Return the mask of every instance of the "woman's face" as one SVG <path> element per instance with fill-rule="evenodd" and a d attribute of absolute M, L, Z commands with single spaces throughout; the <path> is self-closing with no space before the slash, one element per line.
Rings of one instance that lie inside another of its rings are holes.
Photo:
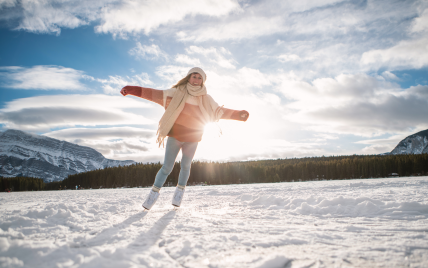
<path fill-rule="evenodd" d="M 202 76 L 198 73 L 192 73 L 190 77 L 188 82 L 192 85 L 195 86 L 201 86 L 203 81 Z"/>

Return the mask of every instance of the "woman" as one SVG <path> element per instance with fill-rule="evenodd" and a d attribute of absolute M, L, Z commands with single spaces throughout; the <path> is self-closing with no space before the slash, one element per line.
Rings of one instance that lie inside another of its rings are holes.
<path fill-rule="evenodd" d="M 164 146 L 164 139 L 168 137 L 166 144 L 165 156 L 163 166 L 157 173 L 153 187 L 143 205 L 145 209 L 150 210 L 157 200 L 159 196 L 159 192 L 173 168 L 177 155 L 181 149 L 182 153 L 181 167 L 177 186 L 173 198 L 172 205 L 179 207 L 181 202 L 190 172 L 191 163 L 197 148 L 198 142 L 201 141 L 205 124 L 212 122 L 216 122 L 220 119 L 230 119 L 244 121 L 248 119 L 249 114 L 246 110 L 238 111 L 224 108 L 219 106 L 208 93 L 204 84 L 206 80 L 206 74 L 201 68 L 195 67 L 190 70 L 187 75 L 169 90 L 159 90 L 135 86 L 127 86 L 121 89 L 121 95 L 132 95 L 146 99 L 162 105 L 166 110 L 159 123 L 157 133 L 157 143 Z"/>

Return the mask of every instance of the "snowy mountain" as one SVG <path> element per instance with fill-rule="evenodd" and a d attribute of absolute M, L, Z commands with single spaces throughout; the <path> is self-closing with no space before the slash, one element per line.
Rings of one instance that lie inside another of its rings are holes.
<path fill-rule="evenodd" d="M 8 130 L 4 132 L 0 132 L 0 176 L 7 177 L 23 176 L 43 178 L 46 181 L 50 181 L 61 180 L 72 174 L 110 167 L 129 165 L 135 163 L 133 160 L 122 161 L 106 159 L 102 154 L 91 148 L 78 145 L 43 136 L 32 134 L 17 130 Z"/>
<path fill-rule="evenodd" d="M 428 153 L 428 128 L 427 130 L 421 131 L 412 135 L 409 136 L 404 139 L 392 150 L 390 154 L 394 155 L 401 154 L 417 154 Z"/>

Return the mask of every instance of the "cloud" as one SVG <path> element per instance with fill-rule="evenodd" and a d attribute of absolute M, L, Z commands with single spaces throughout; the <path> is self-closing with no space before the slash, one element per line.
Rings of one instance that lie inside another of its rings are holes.
<path fill-rule="evenodd" d="M 137 46 L 133 48 L 129 51 L 129 54 L 134 56 L 138 59 L 142 59 L 155 60 L 161 58 L 167 60 L 168 58 L 167 54 L 160 49 L 157 45 L 153 44 L 149 46 L 147 45 L 143 45 L 139 42 L 137 42 Z"/>
<path fill-rule="evenodd" d="M 369 137 L 389 133 L 394 133 L 406 131 L 410 129 L 428 127 L 424 118 L 428 111 L 428 102 L 426 97 L 428 86 L 411 87 L 407 89 L 403 89 L 396 84 L 379 80 L 364 74 L 340 75 L 335 78 L 323 78 L 317 79 L 310 83 L 285 78 L 278 88 L 290 101 L 287 105 L 291 112 L 288 118 L 293 121 L 307 126 L 307 128 L 316 131 L 345 134 L 350 134 Z"/>
<path fill-rule="evenodd" d="M 19 1 L 7 0 L 0 1 L 0 8 L 8 8 L 8 13 L 14 13 L 19 22 L 14 29 L 38 33 L 49 33 L 60 34 L 62 28 L 69 28 L 73 29 L 83 25 L 88 25 L 92 22 L 96 21 L 100 21 L 100 25 L 96 26 L 95 31 L 101 33 L 111 33 L 115 36 L 125 37 L 130 34 L 134 34 L 143 33 L 148 34 L 161 26 L 181 21 L 189 17 L 200 15 L 214 17 L 222 16 L 234 11 L 240 10 L 240 6 L 236 1 L 230 0 L 213 1 L 207 0 L 198 1 L 194 0 L 174 0 L 164 1 L 161 5 L 156 2 L 129 0 L 120 1 L 114 0 L 93 1 L 77 0 L 70 1 L 50 0 L 23 0 Z M 196 4 L 199 8 L 194 8 Z"/>
<path fill-rule="evenodd" d="M 284 18 L 281 16 L 268 17 L 256 16 L 244 16 L 246 17 L 239 18 L 232 21 L 224 22 L 214 25 L 199 28 L 195 31 L 188 31 L 184 30 L 177 33 L 177 37 L 179 40 L 186 41 L 203 42 L 211 40 L 220 40 L 218 41 L 248 39 L 275 34 L 281 32 L 286 32 L 288 27 L 284 23 Z"/>
<path fill-rule="evenodd" d="M 149 86 L 154 84 L 150 79 L 149 75 L 146 73 L 141 73 L 140 75 L 128 76 L 123 77 L 118 75 L 114 76 L 109 76 L 109 79 L 93 79 L 96 81 L 101 83 L 105 94 L 118 94 L 123 87 L 127 85 Z"/>
<path fill-rule="evenodd" d="M 46 0 L 24 0 L 20 1 L 4 0 L 0 3 L 0 7 L 15 8 L 19 14 L 19 25 L 15 28 L 38 33 L 54 33 L 59 34 L 62 28 L 75 28 L 96 21 L 101 21 L 96 27 L 96 32 L 108 33 L 126 38 L 129 34 L 134 35 L 140 33 L 149 34 L 161 27 L 175 23 L 181 23 L 185 25 L 194 25 L 196 16 L 204 16 L 210 19 L 221 18 L 231 14 L 236 15 L 243 14 L 245 10 L 240 6 L 239 1 L 229 0 L 212 1 L 208 0 L 172 0 L 164 1 L 161 6 L 157 2 L 130 0 L 119 1 L 115 0 L 93 1 L 76 0 L 72 1 Z M 286 16 L 295 13 L 301 13 L 319 7 L 333 5 L 341 0 L 328 1 L 302 1 L 298 3 L 292 1 L 270 4 L 265 2 L 252 4 L 242 3 L 248 13 L 243 15 L 249 19 L 240 17 L 227 25 L 220 25 L 221 33 L 220 38 L 226 35 L 237 35 L 240 39 L 243 35 L 241 30 L 251 34 L 263 35 L 280 31 L 279 24 L 273 21 L 281 18 L 281 14 Z M 266 16 L 247 16 L 249 14 L 259 13 L 266 13 Z M 277 11 L 278 16 L 272 16 L 267 11 Z M 248 32 L 246 26 L 252 26 L 254 31 Z M 193 38 L 192 34 L 187 32 L 188 37 Z M 200 32 L 195 36 L 201 36 Z M 276 18 L 270 20 L 271 16 Z M 194 8 L 196 4 L 198 8 Z"/>
<path fill-rule="evenodd" d="M 49 0 L 23 0 L 19 1 L 4 1 L 0 7 L 1 8 L 8 7 L 7 13 L 14 13 L 19 22 L 14 29 L 19 30 L 23 30 L 36 33 L 49 33 L 60 34 L 62 28 L 69 28 L 73 29 L 88 24 L 93 21 L 99 19 L 100 13 L 103 6 L 107 6 L 117 1 L 115 0 L 94 1 L 76 0 L 71 1 Z"/>
<path fill-rule="evenodd" d="M 340 138 L 336 135 L 329 134 L 325 133 L 318 133 L 316 134 L 315 135 L 316 139 L 315 137 L 314 141 L 319 142 L 321 142 L 329 140 L 336 140 Z"/>
<path fill-rule="evenodd" d="M 417 97 L 421 99 L 428 99 L 428 86 L 418 85 L 417 86 L 413 86 L 411 87 L 407 90 L 399 93 L 398 95 L 404 97 L 413 96 Z"/>
<path fill-rule="evenodd" d="M 374 49 L 363 53 L 361 59 L 361 64 L 367 66 L 372 70 L 376 70 L 384 67 L 390 70 L 419 69 L 428 66 L 428 38 L 426 37 L 428 32 L 428 8 L 422 4 L 424 2 L 419 2 L 420 7 L 416 10 L 420 10 L 419 14 L 411 21 L 411 25 L 408 27 L 407 32 L 410 38 L 405 40 L 401 40 L 394 45 L 386 48 Z"/>
<path fill-rule="evenodd" d="M 278 59 L 282 62 L 287 62 L 296 61 L 298 62 L 304 60 L 297 55 L 295 54 L 283 54 L 279 56 L 278 55 Z"/>
<path fill-rule="evenodd" d="M 368 65 L 372 69 L 376 70 L 385 67 L 390 70 L 419 69 L 428 66 L 428 38 L 424 37 L 422 38 L 408 41 L 408 40 L 399 42 L 397 45 L 386 49 L 380 49 L 372 50 L 363 53 L 361 60 L 362 65 Z"/>
<path fill-rule="evenodd" d="M 207 77 L 207 83 L 208 93 L 223 101 L 229 102 L 232 100 L 235 102 L 241 102 L 242 98 L 238 98 L 238 101 L 226 96 L 232 94 L 237 96 L 237 97 L 243 94 L 251 94 L 255 92 L 261 92 L 268 93 L 271 91 L 268 86 L 272 85 L 271 78 L 275 75 L 268 75 L 261 72 L 260 70 L 246 67 L 244 67 L 237 70 L 231 70 L 227 69 L 218 71 L 209 68 L 205 70 Z"/>
<path fill-rule="evenodd" d="M 426 30 L 427 12 L 422 1 L 417 1 L 411 5 L 405 1 L 391 3 L 383 1 L 376 2 L 331 0 L 315 1 L 246 2 L 229 0 L 215 1 L 205 1 L 187 0 L 175 1 L 169 0 L 160 5 L 155 2 L 130 0 L 92 1 L 24 0 L 22 1 L 8 1 L 8 15 L 12 4 L 19 15 L 19 29 L 36 32 L 59 33 L 61 28 L 72 28 L 95 23 L 97 32 L 108 33 L 125 38 L 134 35 L 143 34 L 162 37 L 166 36 L 173 42 L 178 39 L 184 42 L 206 42 L 219 41 L 219 46 L 234 52 L 234 56 L 224 54 L 217 48 L 217 53 L 211 58 L 200 54 L 186 55 L 179 52 L 175 58 L 176 64 L 191 65 L 213 63 L 218 67 L 232 70 L 238 66 L 235 58 L 240 57 L 241 66 L 261 68 L 265 71 L 283 69 L 311 79 L 323 76 L 335 76 L 341 73 L 355 73 L 361 70 L 375 70 L 382 67 L 399 65 L 398 70 L 407 66 L 426 66 L 425 52 L 420 58 L 415 58 L 414 54 L 423 53 L 423 39 L 417 40 Z M 136 47 L 130 50 L 134 57 L 148 59 L 165 59 L 165 53 L 156 45 L 144 45 L 138 42 Z M 406 50 L 405 56 L 395 56 L 394 51 Z M 380 63 L 373 58 L 380 58 L 386 62 Z M 212 47 L 199 46 L 206 50 L 211 49 Z M 417 48 L 413 53 L 410 49 Z M 196 2 L 199 8 L 194 8 Z M 262 35 L 267 38 L 259 39 Z"/>
<path fill-rule="evenodd" d="M 82 128 L 81 127 L 58 130 L 45 133 L 43 135 L 57 139 L 66 141 L 83 146 L 91 147 L 105 156 L 106 158 L 120 160 L 133 160 L 139 162 L 158 162 L 163 160 L 164 156 L 164 148 L 159 148 L 155 142 L 155 135 L 156 131 L 152 130 L 134 127 L 125 126 L 123 127 Z"/>
<path fill-rule="evenodd" d="M 358 102 L 343 104 L 341 106 L 328 108 L 328 107 L 307 113 L 308 116 L 331 127 L 334 132 L 362 135 L 379 135 L 387 133 L 392 133 L 401 131 L 423 124 L 428 126 L 424 121 L 425 116 L 428 112 L 428 101 L 412 97 L 408 98 L 400 98 L 389 95 L 377 103 L 371 102 Z"/>
<path fill-rule="evenodd" d="M 157 67 L 155 73 L 162 79 L 169 82 L 171 84 L 168 88 L 174 84 L 187 75 L 188 71 L 192 68 L 187 67 L 172 65 L 163 65 L 165 66 L 161 66 Z"/>
<path fill-rule="evenodd" d="M 111 96 L 99 94 L 79 95 L 81 94 L 72 94 L 68 95 L 53 95 L 39 96 L 17 99 L 6 103 L 4 108 L 1 109 L 2 112 L 17 111 L 26 108 L 60 107 L 79 108 L 87 109 L 88 108 L 104 110 L 114 109 L 137 108 L 142 108 L 153 107 L 153 105 L 143 100 L 136 98 L 132 98 L 120 96 Z"/>
<path fill-rule="evenodd" d="M 0 3 L 0 8 L 6 7 L 8 8 L 13 7 L 17 4 L 17 0 L 1 0 Z"/>
<path fill-rule="evenodd" d="M 192 66 L 201 66 L 201 63 L 199 59 L 197 58 L 192 58 L 187 55 L 181 54 L 177 54 L 175 58 L 175 61 L 182 64 Z"/>
<path fill-rule="evenodd" d="M 91 109 L 81 109 L 58 107 L 46 107 L 44 108 L 27 108 L 17 111 L 4 112 L 0 114 L 0 122 L 6 126 L 6 128 L 29 130 L 43 130 L 61 127 L 73 127 L 79 125 L 85 126 L 108 125 L 117 125 L 136 124 L 137 121 L 140 124 L 147 124 L 152 122 L 143 117 L 134 114 L 117 111 L 110 111 L 110 112 Z"/>
<path fill-rule="evenodd" d="M 86 87 L 79 81 L 88 77 L 81 71 L 60 66 L 48 65 L 43 66 L 34 66 L 29 68 L 14 66 L 0 67 L 0 77 L 4 77 L 6 82 L 3 86 L 11 88 L 22 89 L 56 90 L 84 90 Z"/>
<path fill-rule="evenodd" d="M 227 18 L 219 21 L 214 24 L 206 24 L 201 27 L 192 28 L 180 31 L 176 34 L 179 40 L 186 41 L 205 42 L 211 40 L 225 41 L 228 40 L 240 40 L 253 39 L 264 36 L 288 33 L 293 35 L 320 32 L 343 32 L 343 29 L 339 29 L 337 21 L 337 15 L 332 17 L 332 13 L 344 13 L 343 10 L 336 12 L 339 7 L 335 7 L 335 3 L 344 2 L 341 0 L 334 0 L 330 1 L 303 1 L 299 3 L 295 1 L 265 2 L 256 2 L 245 5 L 242 11 L 233 14 Z M 348 15 L 346 20 L 341 20 L 340 24 L 354 24 L 354 21 L 350 20 Z M 319 7 L 329 7 L 324 9 Z"/>
<path fill-rule="evenodd" d="M 372 146 L 368 146 L 362 149 L 363 154 L 379 154 L 386 153 L 391 151 L 391 147 L 386 145 L 370 145 Z"/>
<path fill-rule="evenodd" d="M 228 69 L 235 69 L 235 61 L 232 59 L 226 59 L 226 56 L 231 58 L 231 54 L 230 51 L 229 51 L 223 47 L 219 48 L 218 51 L 215 47 L 206 48 L 195 46 L 191 46 L 186 49 L 186 52 L 191 55 L 196 54 L 198 54 L 203 56 L 210 62 L 212 62 L 223 68 Z"/>
<path fill-rule="evenodd" d="M 373 70 L 371 64 L 363 65 L 360 61 L 363 53 L 377 49 L 384 49 L 403 40 L 410 39 L 406 32 L 414 24 L 410 18 L 418 17 L 417 3 L 410 5 L 405 2 L 387 3 L 383 1 L 372 2 L 362 1 L 306 1 L 295 3 L 289 1 L 261 2 L 241 3 L 243 12 L 231 13 L 224 17 L 210 20 L 201 20 L 197 25 L 180 24 L 181 28 L 177 33 L 177 39 L 185 42 L 198 42 L 202 44 L 217 42 L 234 53 L 233 58 L 238 59 L 240 65 L 255 68 L 259 68 L 265 72 L 281 69 L 288 71 L 292 70 L 309 81 L 319 77 L 336 76 L 342 73 L 358 73 L 363 69 L 368 71 Z M 233 61 L 231 65 L 238 66 Z"/>
<path fill-rule="evenodd" d="M 133 160 L 137 162 L 157 162 L 162 160 L 163 156 L 161 150 L 152 146 L 146 142 L 136 139 L 112 140 L 103 140 L 81 139 L 65 139 L 69 142 L 84 146 L 90 147 L 101 153 L 105 157 L 109 159 L 122 160 Z"/>
<path fill-rule="evenodd" d="M 411 32 L 418 34 L 420 34 L 428 31 L 428 7 L 427 9 L 423 9 L 423 12 L 418 17 L 413 20 L 413 26 L 412 24 Z"/>
<path fill-rule="evenodd" d="M 153 138 L 156 132 L 153 130 L 149 130 L 140 128 L 130 127 L 112 127 L 108 128 L 76 128 L 64 129 L 50 132 L 43 135 L 58 139 L 65 140 L 73 139 L 100 140 L 126 139 L 146 139 Z"/>
<path fill-rule="evenodd" d="M 103 10 L 101 16 L 101 25 L 96 27 L 96 32 L 103 33 L 110 33 L 114 36 L 119 36 L 125 39 L 129 34 L 134 35 L 140 33 L 144 33 L 147 35 L 163 25 L 169 25 L 186 19 L 190 16 L 202 15 L 216 17 L 223 16 L 233 11 L 241 9 L 237 1 L 229 0 L 212 1 L 208 0 L 171 0 L 163 1 L 161 5 L 157 2 L 147 1 L 125 0 L 117 5 L 106 6 Z"/>
<path fill-rule="evenodd" d="M 97 124 L 104 125 L 113 122 L 117 123 L 128 119 L 122 114 L 121 114 L 90 109 L 79 109 L 60 107 L 50 107 L 48 108 L 26 108 L 19 111 L 14 111 L 2 113 L 0 119 L 4 124 L 10 124 L 11 129 L 17 126 L 28 128 L 41 128 L 53 126 L 64 126 L 87 125 L 93 125 Z"/>
<path fill-rule="evenodd" d="M 11 88 L 33 90 L 84 90 L 88 87 L 81 83 L 81 80 L 94 81 L 101 83 L 103 89 L 106 94 L 119 94 L 120 89 L 127 85 L 154 85 L 147 73 L 142 73 L 138 75 L 122 77 L 118 75 L 114 76 L 109 76 L 108 79 L 95 78 L 84 74 L 85 72 L 60 66 L 34 66 L 30 68 L 15 66 L 8 66 L 6 67 L 0 67 L 0 77 L 4 77 L 4 82 L 3 86 Z"/>
<path fill-rule="evenodd" d="M 343 37 L 348 40 L 351 35 L 366 34 L 369 29 L 381 30 L 380 26 L 385 27 L 385 23 L 380 25 L 379 21 L 396 20 L 401 22 L 401 17 L 408 17 L 410 12 L 415 13 L 415 8 L 405 3 L 397 3 L 387 6 L 381 1 L 371 3 L 367 6 L 367 1 L 352 1 L 334 0 L 332 1 L 289 1 L 253 2 L 249 4 L 243 4 L 243 12 L 233 13 L 229 16 L 214 23 L 206 23 L 198 27 L 192 27 L 178 32 L 177 36 L 180 40 L 187 41 L 204 42 L 210 40 L 224 41 L 229 40 L 246 40 L 266 36 L 283 35 L 287 42 L 299 41 L 303 44 L 314 40 L 309 37 L 316 37 L 317 41 L 322 37 L 325 43 Z"/>
<path fill-rule="evenodd" d="M 406 137 L 418 131 L 413 129 L 412 131 L 407 131 L 400 134 L 391 136 L 387 138 L 386 138 L 363 140 L 354 143 L 359 144 L 370 145 L 363 148 L 362 151 L 365 154 L 379 154 L 389 152 L 393 150 L 401 140 L 402 140 Z"/>
<path fill-rule="evenodd" d="M 151 107 L 151 105 L 133 98 L 117 97 L 102 95 L 57 95 L 53 96 L 42 96 L 18 99 L 7 103 L 4 108 L 0 110 L 0 123 L 5 125 L 6 128 L 19 129 L 33 131 L 43 131 L 56 128 L 60 128 L 80 126 L 99 126 L 132 125 L 153 124 L 154 122 L 140 115 L 133 113 L 124 111 L 123 109 Z"/>
<path fill-rule="evenodd" d="M 145 156 L 147 158 L 150 154 L 153 160 L 157 159 L 158 155 L 157 149 L 154 145 L 155 136 L 155 132 L 156 131 L 132 127 L 109 127 L 107 128 L 71 128 L 54 131 L 43 134 L 43 135 L 57 139 L 63 140 L 84 146 L 87 146 L 92 148 L 103 154 L 105 157 L 120 160 L 125 160 L 130 159 L 138 161 L 141 156 Z"/>
<path fill-rule="evenodd" d="M 396 75 L 388 71 L 384 71 L 382 74 L 382 77 L 386 78 L 384 79 L 395 80 L 400 80 Z"/>

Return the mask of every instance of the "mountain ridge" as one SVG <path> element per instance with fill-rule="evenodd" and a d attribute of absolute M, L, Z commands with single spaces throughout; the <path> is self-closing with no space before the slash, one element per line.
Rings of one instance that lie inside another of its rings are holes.
<path fill-rule="evenodd" d="M 25 176 L 42 178 L 46 181 L 55 181 L 64 179 L 69 175 L 109 167 L 128 165 L 135 163 L 132 159 L 123 161 L 107 159 L 103 155 L 92 148 L 71 143 L 40 135 L 33 134 L 18 130 L 10 129 L 0 133 L 0 176 L 7 177 Z"/>
<path fill-rule="evenodd" d="M 397 146 L 389 153 L 393 155 L 402 154 L 419 154 L 428 153 L 428 129 L 427 129 L 408 136 L 404 139 L 400 141 L 397 145 Z"/>

